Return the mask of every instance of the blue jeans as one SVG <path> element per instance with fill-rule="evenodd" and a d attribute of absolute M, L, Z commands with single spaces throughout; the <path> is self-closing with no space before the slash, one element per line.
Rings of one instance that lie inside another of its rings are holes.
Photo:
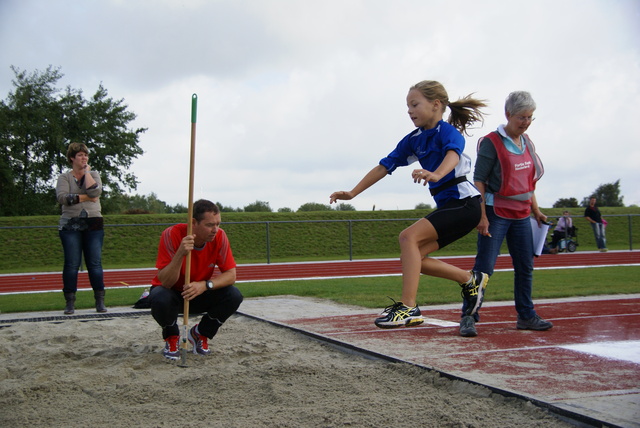
<path fill-rule="evenodd" d="M 206 291 L 189 302 L 189 314 L 203 314 L 198 327 L 199 332 L 210 339 L 214 337 L 221 325 L 236 312 L 243 300 L 240 290 L 233 285 Z M 149 295 L 152 316 L 162 328 L 162 334 L 164 339 L 170 336 L 179 335 L 179 328 L 177 322 L 178 315 L 183 312 L 184 302 L 180 292 L 173 289 L 168 289 L 161 286 L 153 286 Z"/>
<path fill-rule="evenodd" d="M 514 220 L 502 218 L 495 214 L 492 206 L 486 206 L 486 212 L 489 222 L 489 231 L 491 237 L 478 234 L 477 249 L 474 270 L 486 273 L 492 276 L 499 252 L 505 237 L 514 270 L 514 298 L 516 311 L 521 318 L 530 319 L 536 315 L 532 298 L 533 273 L 534 265 L 534 250 L 532 230 L 529 218 Z M 466 300 L 463 306 L 463 315 L 467 307 Z"/>
<path fill-rule="evenodd" d="M 59 232 L 64 254 L 63 281 L 63 292 L 77 292 L 77 279 L 83 253 L 90 283 L 94 291 L 99 291 L 104 290 L 103 271 L 101 260 L 101 255 L 104 237 L 104 229 L 98 230 L 75 231 L 67 230 L 60 230 Z"/>
<path fill-rule="evenodd" d="M 595 241 L 596 239 L 597 248 L 600 249 L 606 248 L 606 246 L 605 227 L 603 223 L 591 223 L 592 228 L 594 233 Z"/>

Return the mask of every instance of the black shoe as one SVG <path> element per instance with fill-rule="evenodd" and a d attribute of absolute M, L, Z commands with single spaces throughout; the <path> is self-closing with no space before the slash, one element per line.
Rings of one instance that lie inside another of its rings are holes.
<path fill-rule="evenodd" d="M 463 337 L 473 337 L 477 336 L 477 332 L 475 326 L 475 321 L 472 315 L 466 315 L 461 318 L 459 333 Z"/>
<path fill-rule="evenodd" d="M 467 308 L 466 315 L 474 315 L 479 309 L 483 303 L 484 293 L 486 287 L 489 279 L 489 277 L 486 273 L 471 271 L 472 278 L 466 283 L 460 284 L 462 288 L 461 293 L 462 297 L 467 303 Z"/>
<path fill-rule="evenodd" d="M 418 307 L 409 307 L 400 302 L 394 302 L 393 304 L 385 308 L 381 316 L 374 321 L 375 325 L 380 328 L 390 329 L 404 326 L 408 327 L 415 326 L 422 324 L 424 320 Z"/>
<path fill-rule="evenodd" d="M 517 329 L 528 330 L 544 331 L 552 328 L 554 324 L 541 318 L 537 314 L 533 318 L 527 319 L 523 319 L 518 315 L 517 322 Z"/>

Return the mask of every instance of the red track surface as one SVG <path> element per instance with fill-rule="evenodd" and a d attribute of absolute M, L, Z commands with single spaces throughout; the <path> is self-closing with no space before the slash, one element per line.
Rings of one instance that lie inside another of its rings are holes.
<path fill-rule="evenodd" d="M 237 281 L 242 282 L 285 279 L 294 279 L 354 276 L 373 276 L 401 274 L 401 266 L 398 259 L 372 260 L 271 264 L 238 265 Z M 640 251 L 614 251 L 606 253 L 581 252 L 541 256 L 536 259 L 536 268 L 550 268 L 584 266 L 622 265 L 629 264 L 640 265 Z M 61 273 L 49 273 L 7 274 L 0 276 L 0 294 L 51 291 L 62 290 Z M 108 288 L 149 285 L 155 273 L 155 269 L 108 270 L 104 272 L 105 286 Z M 441 259 L 464 269 L 472 269 L 474 257 L 464 257 L 442 257 Z M 496 266 L 496 270 L 511 269 L 511 259 L 505 255 L 499 257 Z M 86 272 L 80 272 L 78 283 L 78 289 L 91 289 Z"/>
<path fill-rule="evenodd" d="M 481 322 L 476 325 L 479 335 L 474 338 L 463 338 L 458 335 L 459 307 L 441 308 L 424 308 L 421 314 L 428 319 L 421 326 L 386 330 L 377 329 L 373 323 L 376 313 L 286 320 L 284 324 L 363 349 L 429 367 L 454 376 L 540 400 L 567 410 L 621 426 L 634 426 L 640 419 L 640 365 L 623 359 L 607 358 L 590 353 L 569 349 L 573 345 L 622 344 L 616 346 L 639 346 L 625 344 L 640 340 L 640 298 L 611 298 L 609 299 L 553 300 L 537 302 L 536 311 L 555 325 L 551 330 L 540 332 L 516 329 L 516 314 L 512 303 L 502 304 L 487 302 L 481 311 Z"/>

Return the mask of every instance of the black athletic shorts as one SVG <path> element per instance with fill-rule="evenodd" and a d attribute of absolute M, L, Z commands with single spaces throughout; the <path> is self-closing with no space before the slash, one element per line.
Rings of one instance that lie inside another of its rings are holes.
<path fill-rule="evenodd" d="M 463 199 L 454 199 L 429 214 L 425 217 L 434 227 L 438 235 L 437 241 L 440 249 L 468 234 L 471 231 L 479 224 L 481 217 L 481 196 L 476 196 Z"/>

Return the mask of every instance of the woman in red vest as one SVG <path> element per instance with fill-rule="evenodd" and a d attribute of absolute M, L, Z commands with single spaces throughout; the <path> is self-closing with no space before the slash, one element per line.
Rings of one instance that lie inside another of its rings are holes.
<path fill-rule="evenodd" d="M 481 220 L 478 226 L 478 251 L 475 262 L 474 271 L 486 272 L 491 276 L 503 241 L 506 240 L 514 268 L 514 298 L 517 315 L 517 329 L 547 330 L 553 327 L 551 323 L 539 317 L 535 311 L 532 299 L 532 286 L 534 262 L 534 247 L 530 217 L 531 213 L 538 222 L 546 221 L 546 217 L 539 209 L 534 192 L 536 184 L 544 172 L 543 167 L 531 140 L 525 132 L 534 120 L 533 115 L 536 105 L 530 94 L 524 90 L 510 93 L 505 104 L 506 125 L 500 125 L 497 130 L 482 138 L 478 145 L 478 153 L 474 173 L 474 183 L 481 193 L 483 198 Z M 476 336 L 475 322 L 479 320 L 479 314 L 466 315 L 466 301 L 463 305 L 463 314 L 460 326 L 460 335 L 467 337 Z"/>

